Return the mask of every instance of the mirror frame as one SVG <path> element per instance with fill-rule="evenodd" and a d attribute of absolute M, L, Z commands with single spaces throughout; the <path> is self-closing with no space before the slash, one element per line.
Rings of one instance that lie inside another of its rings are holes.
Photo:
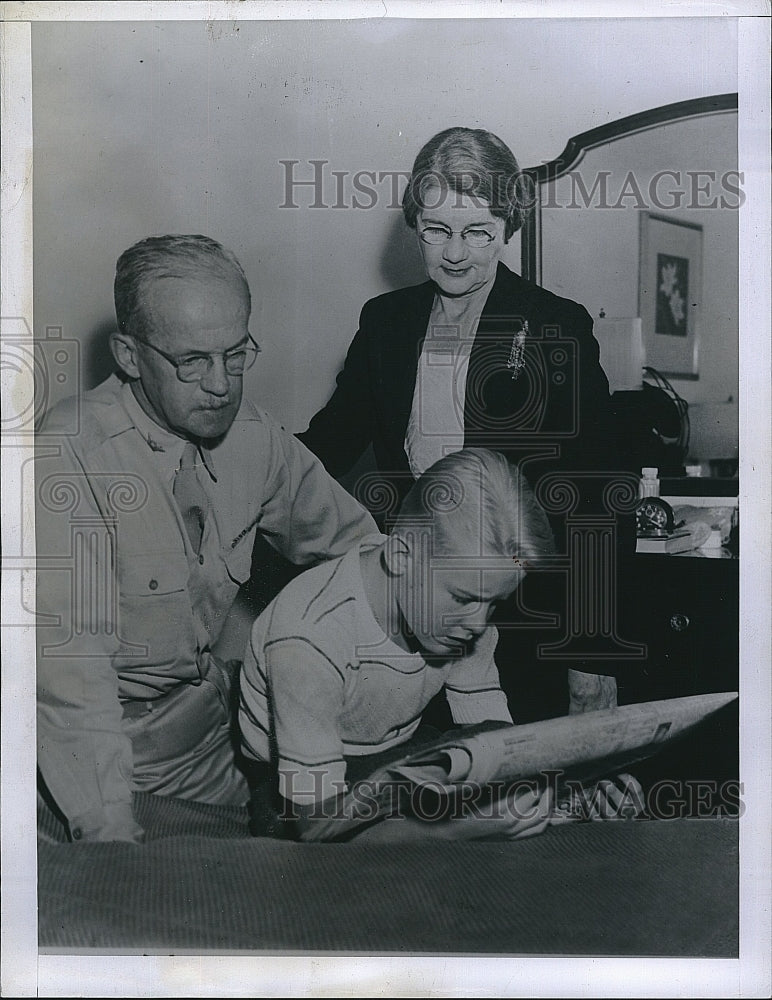
<path fill-rule="evenodd" d="M 616 140 L 669 123 L 738 109 L 738 93 L 726 93 L 668 104 L 622 118 L 571 137 L 559 157 L 534 167 L 524 169 L 522 173 L 527 179 L 529 190 L 533 192 L 532 205 L 526 214 L 521 231 L 521 276 L 539 285 L 542 274 L 541 186 L 557 179 L 578 165 L 589 150 Z"/>

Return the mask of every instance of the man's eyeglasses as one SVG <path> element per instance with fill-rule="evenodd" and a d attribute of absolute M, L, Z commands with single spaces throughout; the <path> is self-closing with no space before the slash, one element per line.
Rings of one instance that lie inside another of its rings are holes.
<path fill-rule="evenodd" d="M 228 351 L 203 354 L 194 354 L 178 357 L 170 355 L 143 338 L 134 335 L 134 339 L 147 346 L 163 357 L 175 367 L 177 378 L 183 382 L 192 382 L 199 381 L 210 372 L 216 357 L 222 357 L 225 370 L 229 375 L 240 376 L 253 365 L 261 348 L 250 336 L 244 344 Z"/>
<path fill-rule="evenodd" d="M 440 245 L 449 241 L 455 233 L 459 232 L 465 243 L 474 248 L 481 249 L 486 247 L 495 240 L 496 236 L 483 229 L 470 228 L 459 231 L 452 230 L 445 226 L 429 225 L 419 229 L 419 235 L 422 241 L 430 245 Z"/>

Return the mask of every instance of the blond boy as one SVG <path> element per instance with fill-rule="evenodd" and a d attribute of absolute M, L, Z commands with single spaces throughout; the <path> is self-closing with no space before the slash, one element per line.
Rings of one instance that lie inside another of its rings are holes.
<path fill-rule="evenodd" d="M 415 735 L 428 702 L 443 689 L 456 725 L 512 721 L 493 658 L 498 632 L 489 622 L 496 604 L 512 595 L 528 571 L 552 552 L 552 537 L 547 520 L 521 473 L 501 455 L 485 449 L 464 449 L 439 460 L 415 483 L 390 534 L 368 537 L 343 556 L 303 573 L 284 589 L 254 624 L 243 668 L 239 719 L 244 753 L 260 777 L 253 803 L 253 831 L 314 840 L 314 817 L 333 815 L 344 793 L 348 771 L 375 755 L 406 744 Z M 378 825 L 359 835 L 386 840 L 431 836 L 447 839 L 532 835 L 546 826 L 546 794 L 520 789 L 496 815 L 472 815 L 431 823 L 411 817 Z M 275 823 L 274 815 L 294 818 Z"/>

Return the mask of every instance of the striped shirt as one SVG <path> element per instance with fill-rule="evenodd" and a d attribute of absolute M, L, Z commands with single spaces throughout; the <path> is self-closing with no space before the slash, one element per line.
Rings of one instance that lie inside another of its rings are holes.
<path fill-rule="evenodd" d="M 430 700 L 444 687 L 454 722 L 470 724 L 491 720 L 512 723 L 493 657 L 498 635 L 494 626 L 485 631 L 471 650 L 461 657 L 428 663 L 420 653 L 408 653 L 387 637 L 374 618 L 365 594 L 360 565 L 360 551 L 380 545 L 386 537 L 374 534 L 342 556 L 322 564 L 296 577 L 255 620 L 244 662 L 241 683 L 240 725 L 245 753 L 251 758 L 278 766 L 280 794 L 305 806 L 341 793 L 345 786 L 345 756 L 373 754 L 406 741 L 414 733 Z"/>

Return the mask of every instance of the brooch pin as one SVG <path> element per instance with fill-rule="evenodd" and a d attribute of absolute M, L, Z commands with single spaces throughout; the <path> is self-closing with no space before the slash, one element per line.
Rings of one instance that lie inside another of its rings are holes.
<path fill-rule="evenodd" d="M 511 380 L 516 380 L 520 374 L 524 366 L 524 352 L 526 337 L 528 333 L 528 323 L 527 320 L 523 322 L 521 329 L 515 332 L 513 338 L 509 356 L 505 366 L 511 371 Z"/>

